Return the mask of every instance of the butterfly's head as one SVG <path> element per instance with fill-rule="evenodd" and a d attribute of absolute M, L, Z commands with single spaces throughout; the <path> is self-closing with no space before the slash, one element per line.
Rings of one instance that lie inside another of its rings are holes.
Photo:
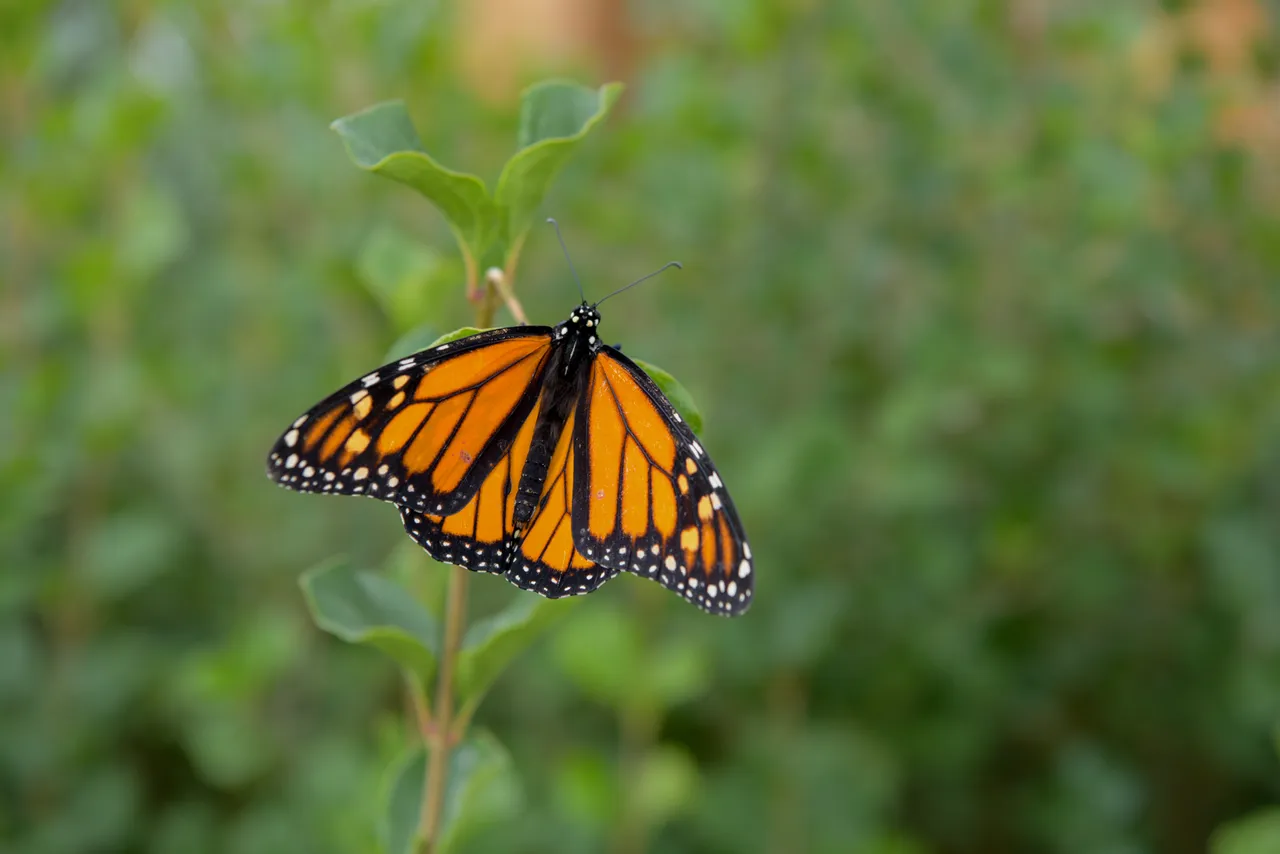
<path fill-rule="evenodd" d="M 576 329 L 593 329 L 599 325 L 600 319 L 600 314 L 596 307 L 588 304 L 585 301 L 573 310 L 569 319 L 570 326 Z"/>

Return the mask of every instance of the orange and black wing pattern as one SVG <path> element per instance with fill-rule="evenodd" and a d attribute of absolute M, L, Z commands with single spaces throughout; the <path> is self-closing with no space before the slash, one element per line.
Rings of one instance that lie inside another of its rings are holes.
<path fill-rule="evenodd" d="M 502 574 L 519 587 L 553 598 L 590 593 L 618 572 L 590 561 L 577 551 L 572 535 L 572 493 L 575 463 L 572 442 L 574 414 L 570 415 L 554 449 L 536 511 L 523 530 L 517 529 L 514 519 L 517 486 L 526 463 L 542 403 L 541 398 L 518 432 L 507 454 L 498 461 L 475 496 L 460 511 L 446 516 L 401 507 L 401 518 L 407 533 L 435 559 L 479 571 Z"/>
<path fill-rule="evenodd" d="M 626 570 L 655 579 L 708 612 L 734 616 L 748 609 L 753 595 L 753 567 L 751 552 L 732 501 L 714 465 L 691 430 L 644 371 L 614 348 L 600 347 L 592 358 L 590 377 L 577 407 L 572 454 L 573 497 L 572 518 L 575 544 L 586 558 L 615 571 Z"/>
<path fill-rule="evenodd" d="M 268 476 L 285 487 L 306 492 L 367 495 L 397 504 L 406 533 L 437 560 L 503 576 L 516 585 L 552 598 L 589 593 L 623 570 L 654 579 L 710 613 L 737 615 L 749 608 L 753 592 L 753 563 L 740 521 L 719 475 L 695 436 L 647 374 L 617 350 L 599 344 L 596 334 L 599 313 L 585 302 L 560 326 L 499 328 L 434 347 L 384 366 L 345 387 L 296 419 L 275 444 L 268 457 Z"/>
<path fill-rule="evenodd" d="M 509 450 L 533 411 L 552 348 L 552 329 L 545 327 L 517 327 L 487 331 L 429 349 L 389 364 L 344 387 L 295 420 L 268 455 L 268 476 L 285 487 L 306 492 L 367 495 L 420 511 L 450 515 L 477 501 L 501 461 L 510 467 Z"/>

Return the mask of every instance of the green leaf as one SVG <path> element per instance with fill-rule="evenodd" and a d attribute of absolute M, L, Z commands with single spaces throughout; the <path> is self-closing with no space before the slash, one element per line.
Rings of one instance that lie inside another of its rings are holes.
<path fill-rule="evenodd" d="M 325 563 L 303 574 L 300 581 L 314 620 L 319 627 L 347 642 L 368 644 L 382 651 L 417 674 L 427 684 L 432 684 L 438 653 L 439 633 L 435 619 L 416 602 L 407 590 L 390 580 L 373 573 L 354 570 L 344 559 L 339 558 Z"/>
<path fill-rule="evenodd" d="M 391 100 L 334 121 L 331 126 L 341 137 L 349 155 L 358 166 L 410 186 L 426 197 L 442 212 L 458 239 L 469 266 L 474 267 L 493 239 L 498 221 L 493 202 L 483 181 L 477 176 L 448 169 L 429 156 L 424 149 L 403 102 Z"/>
<path fill-rule="evenodd" d="M 1224 825 L 1214 832 L 1210 842 L 1211 854 L 1272 854 L 1280 850 L 1280 806 L 1258 811 Z"/>
<path fill-rule="evenodd" d="M 657 366 L 632 357 L 632 361 L 644 370 L 659 387 L 695 434 L 701 432 L 703 425 L 703 418 L 690 393 L 668 372 Z"/>
<path fill-rule="evenodd" d="M 441 336 L 434 340 L 428 347 L 429 348 L 454 341 L 474 335 L 487 330 L 474 327 L 462 327 Z"/>
<path fill-rule="evenodd" d="M 518 138 L 519 151 L 506 163 L 499 179 L 495 197 L 502 221 L 503 254 L 509 256 L 518 249 L 554 177 L 585 136 L 606 116 L 623 90 L 622 83 L 611 83 L 594 90 L 570 82 L 553 80 L 535 84 L 523 94 Z"/>
<path fill-rule="evenodd" d="M 416 850 L 424 792 L 426 767 L 426 753 L 421 745 L 414 745 L 404 751 L 389 769 L 383 814 L 378 830 L 378 838 L 381 850 L 386 854 L 412 854 Z"/>
<path fill-rule="evenodd" d="M 449 774 L 441 816 L 442 828 L 436 851 L 442 854 L 452 850 L 483 825 L 511 820 L 521 809 L 523 794 L 509 754 L 503 745 L 488 731 L 474 730 L 450 755 Z"/>
<path fill-rule="evenodd" d="M 576 598 L 551 600 L 536 596 L 520 595 L 507 608 L 492 616 L 473 624 L 464 637 L 457 664 L 457 693 L 461 703 L 474 707 L 508 663 L 548 628 L 568 615 L 581 600 Z"/>

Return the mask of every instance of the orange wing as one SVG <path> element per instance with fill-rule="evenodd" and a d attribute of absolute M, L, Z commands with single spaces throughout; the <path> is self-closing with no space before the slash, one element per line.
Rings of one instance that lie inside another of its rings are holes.
<path fill-rule="evenodd" d="M 657 580 L 706 611 L 734 616 L 748 609 L 754 591 L 751 552 L 732 501 L 711 460 L 686 424 L 646 373 L 618 351 L 605 347 L 593 359 L 589 384 L 579 403 L 574 440 L 575 455 L 573 525 L 577 547 L 590 559 L 616 570 L 628 570 Z"/>
<path fill-rule="evenodd" d="M 553 453 L 537 509 L 524 530 L 516 530 L 513 520 L 517 485 L 528 456 L 541 402 L 541 398 L 519 430 L 507 454 L 498 461 L 475 496 L 459 512 L 445 516 L 401 508 L 402 521 L 408 534 L 434 558 L 478 571 L 502 574 L 519 587 L 553 598 L 590 592 L 618 573 L 600 566 L 576 552 L 571 533 L 571 496 L 574 473 L 571 414 Z"/>
<path fill-rule="evenodd" d="M 367 495 L 418 509 L 448 514 L 456 512 L 477 496 L 482 484 L 506 454 L 535 404 L 551 348 L 551 329 L 544 327 L 518 327 L 488 331 L 423 351 L 387 365 L 340 390 L 298 418 L 277 441 L 268 458 L 268 475 L 280 484 L 299 491 Z"/>

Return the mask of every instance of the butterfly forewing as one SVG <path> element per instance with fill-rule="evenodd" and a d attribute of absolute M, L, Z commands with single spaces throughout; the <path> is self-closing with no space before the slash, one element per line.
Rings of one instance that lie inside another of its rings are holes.
<path fill-rule="evenodd" d="M 298 491 L 369 495 L 417 509 L 450 514 L 464 507 L 508 450 L 533 407 L 551 349 L 551 330 L 545 327 L 520 327 L 489 331 L 423 351 L 384 366 L 341 389 L 295 420 L 274 446 L 267 460 L 270 478 Z"/>
<path fill-rule="evenodd" d="M 579 403 L 574 443 L 576 457 L 573 520 L 576 545 L 586 556 L 603 565 L 653 578 L 713 614 L 738 614 L 750 606 L 753 590 L 753 561 L 736 511 L 710 458 L 690 430 L 648 375 L 618 351 L 606 347 L 599 350 L 592 362 L 590 381 Z"/>

